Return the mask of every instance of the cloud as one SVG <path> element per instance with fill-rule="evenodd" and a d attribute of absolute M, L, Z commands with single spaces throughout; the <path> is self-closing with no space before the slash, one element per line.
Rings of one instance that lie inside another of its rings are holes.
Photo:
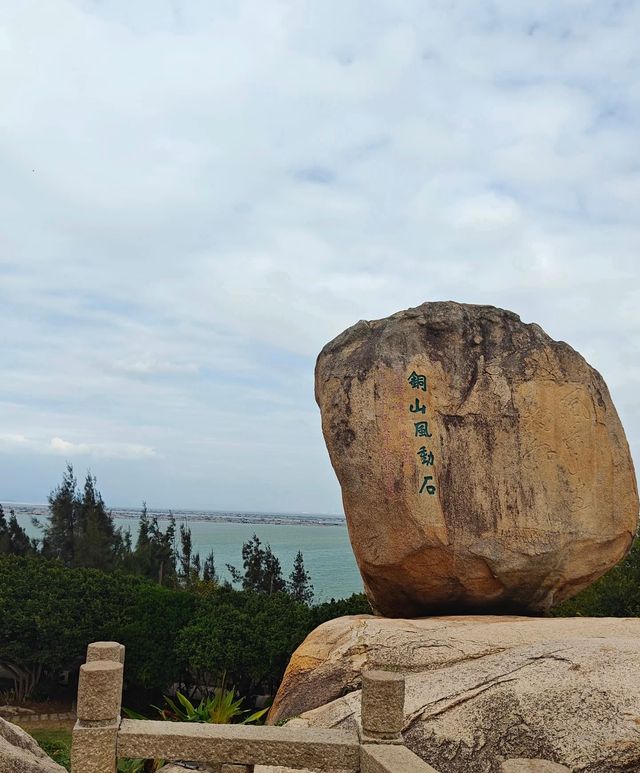
<path fill-rule="evenodd" d="M 322 441 L 313 394 L 313 360 L 323 344 L 359 318 L 377 318 L 426 300 L 450 298 L 509 307 L 582 351 L 607 378 L 636 454 L 640 448 L 640 418 L 636 409 L 640 331 L 637 135 L 640 125 L 636 43 L 640 5 L 607 0 L 582 3 L 444 2 L 374 2 L 210 2 L 28 0 L 0 10 L 0 162 L 3 172 L 0 182 L 0 323 L 3 339 L 0 415 L 4 446 L 30 466 L 29 482 L 6 463 L 0 481 L 6 497 L 29 499 L 51 487 L 52 464 L 67 453 L 88 460 L 118 502 L 261 509 L 339 510 L 341 498 Z"/>
<path fill-rule="evenodd" d="M 74 443 L 55 437 L 50 440 L 49 448 L 52 452 L 66 457 L 79 456 L 87 456 L 108 457 L 120 459 L 145 459 L 156 455 L 154 449 L 140 444 L 96 443 Z"/>
<path fill-rule="evenodd" d="M 59 437 L 53 437 L 48 440 L 28 438 L 21 434 L 0 434 L 0 452 L 26 452 L 37 455 L 46 454 L 52 454 L 62 456 L 69 460 L 87 457 L 92 457 L 128 460 L 146 459 L 157 456 L 155 450 L 145 445 L 128 443 L 72 442 Z"/>

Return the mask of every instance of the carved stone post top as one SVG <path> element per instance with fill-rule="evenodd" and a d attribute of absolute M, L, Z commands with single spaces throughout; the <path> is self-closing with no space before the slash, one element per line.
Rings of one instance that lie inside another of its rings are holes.
<path fill-rule="evenodd" d="M 106 660 L 124 663 L 125 647 L 117 642 L 111 641 L 101 641 L 90 643 L 87 648 L 86 662 L 90 662 L 98 660 Z"/>

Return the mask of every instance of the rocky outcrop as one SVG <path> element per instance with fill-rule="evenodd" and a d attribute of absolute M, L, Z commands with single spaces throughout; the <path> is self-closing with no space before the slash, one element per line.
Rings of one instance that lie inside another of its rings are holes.
<path fill-rule="evenodd" d="M 538 613 L 585 587 L 625 556 L 637 527 L 638 493 L 626 437 L 602 377 L 566 343 L 554 341 L 536 324 L 523 324 L 517 315 L 493 307 L 431 302 L 374 322 L 359 322 L 326 345 L 319 356 L 316 369 L 316 397 L 321 410 L 323 431 L 333 465 L 341 485 L 351 541 L 369 599 L 380 614 L 396 617 L 465 612 Z"/>
<path fill-rule="evenodd" d="M 294 654 L 269 717 L 271 724 L 295 716 L 294 722 L 312 726 L 357 729 L 359 725 L 361 672 L 370 668 L 386 668 L 406 673 L 405 724 L 403 734 L 406 745 L 441 773 L 499 773 L 503 762 L 514 758 L 541 759 L 567 766 L 573 773 L 611 773 L 640 771 L 640 619 L 459 617 L 416 620 L 391 620 L 367 616 L 353 616 L 328 622 L 314 631 Z"/>
<path fill-rule="evenodd" d="M 0 718 L 0 773 L 66 773 L 64 768 L 53 761 L 38 745 L 33 738 L 20 728 Z"/>

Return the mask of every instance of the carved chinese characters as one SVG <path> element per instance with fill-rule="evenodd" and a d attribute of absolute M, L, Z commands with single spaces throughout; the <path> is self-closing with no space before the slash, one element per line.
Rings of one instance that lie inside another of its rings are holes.
<path fill-rule="evenodd" d="M 412 371 L 407 380 L 412 388 L 421 390 L 427 392 L 427 377 Z M 432 434 L 429 429 L 429 421 L 425 415 L 425 419 L 414 423 L 415 431 L 416 438 L 432 438 Z M 435 457 L 433 452 L 422 445 L 416 454 L 420 457 L 421 465 L 433 466 Z M 419 493 L 426 493 L 432 496 L 436 493 L 436 486 L 430 481 L 433 481 L 433 475 L 428 475 L 424 474 Z M 426 405 L 421 405 L 419 397 L 415 397 L 415 403 L 409 406 L 410 413 L 420 413 L 426 415 Z"/>

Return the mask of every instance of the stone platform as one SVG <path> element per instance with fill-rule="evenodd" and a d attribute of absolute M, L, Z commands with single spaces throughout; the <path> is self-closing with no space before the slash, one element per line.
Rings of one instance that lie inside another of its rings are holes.
<path fill-rule="evenodd" d="M 362 671 L 377 668 L 396 670 L 406 675 L 404 740 L 407 746 L 441 773 L 498 773 L 506 759 L 535 758 L 563 764 L 576 773 L 610 773 L 640 771 L 640 619 L 586 618 L 543 618 L 484 616 L 390 619 L 363 615 L 338 618 L 314 630 L 293 655 L 268 719 L 271 724 L 295 717 L 294 724 L 359 731 L 360 688 Z"/>

